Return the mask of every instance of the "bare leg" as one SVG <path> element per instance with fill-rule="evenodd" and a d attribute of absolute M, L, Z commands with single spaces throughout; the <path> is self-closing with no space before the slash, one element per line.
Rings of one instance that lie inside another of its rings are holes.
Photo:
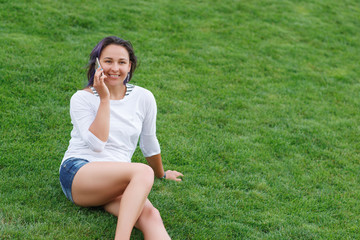
<path fill-rule="evenodd" d="M 171 239 L 167 232 L 165 228 L 159 212 L 151 203 L 148 199 L 147 199 L 143 209 L 135 225 L 135 227 L 142 231 L 145 240 L 166 240 Z M 119 207 L 123 199 L 119 198 L 106 205 L 105 204 L 104 209 L 110 213 L 116 216 L 119 211 Z"/>
<path fill-rule="evenodd" d="M 72 187 L 72 193 L 74 202 L 78 205 L 83 206 L 95 206 L 106 205 L 121 196 L 121 201 L 118 208 L 118 221 L 116 229 L 115 239 L 129 239 L 132 229 L 140 215 L 142 211 L 148 195 L 152 187 L 154 176 L 153 170 L 147 165 L 138 163 L 125 163 L 103 162 L 92 162 L 82 167 L 75 176 Z"/>

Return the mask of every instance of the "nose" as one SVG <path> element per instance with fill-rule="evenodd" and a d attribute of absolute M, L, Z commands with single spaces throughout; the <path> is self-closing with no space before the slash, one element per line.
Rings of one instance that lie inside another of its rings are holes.
<path fill-rule="evenodd" d="M 115 63 L 112 64 L 111 69 L 113 71 L 117 71 L 115 72 L 119 71 L 120 67 L 120 64 L 115 62 Z"/>

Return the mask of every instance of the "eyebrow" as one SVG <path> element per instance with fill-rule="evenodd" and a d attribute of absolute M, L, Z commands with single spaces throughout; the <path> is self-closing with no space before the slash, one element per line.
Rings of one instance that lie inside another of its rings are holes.
<path fill-rule="evenodd" d="M 108 57 L 104 57 L 104 59 L 111 59 L 112 60 L 114 58 Z M 120 60 L 128 60 L 128 58 L 120 58 Z"/>

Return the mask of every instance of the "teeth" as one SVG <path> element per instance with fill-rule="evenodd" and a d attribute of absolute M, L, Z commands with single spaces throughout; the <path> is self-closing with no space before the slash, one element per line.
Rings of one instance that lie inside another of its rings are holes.
<path fill-rule="evenodd" d="M 118 77 L 120 75 L 109 75 L 112 77 Z"/>

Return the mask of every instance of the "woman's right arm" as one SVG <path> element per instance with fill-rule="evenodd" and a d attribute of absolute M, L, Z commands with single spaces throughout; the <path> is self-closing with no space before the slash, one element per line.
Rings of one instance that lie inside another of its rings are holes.
<path fill-rule="evenodd" d="M 72 122 L 80 137 L 88 147 L 92 150 L 96 152 L 101 152 L 104 148 L 108 138 L 109 133 L 110 105 L 110 101 L 108 95 L 107 96 L 108 89 L 98 85 L 97 90 L 100 96 L 100 101 L 99 105 L 95 103 L 91 103 L 91 100 L 84 95 L 79 93 L 75 94 L 71 99 L 70 104 L 70 113 Z M 94 108 L 96 105 L 96 109 Z"/>
<path fill-rule="evenodd" d="M 104 82 L 106 75 L 102 74 L 104 70 L 98 68 L 95 73 L 93 86 L 99 94 L 100 100 L 99 108 L 98 108 L 96 116 L 89 128 L 89 131 L 102 141 L 105 142 L 108 140 L 110 124 L 110 94 L 108 89 Z"/>

